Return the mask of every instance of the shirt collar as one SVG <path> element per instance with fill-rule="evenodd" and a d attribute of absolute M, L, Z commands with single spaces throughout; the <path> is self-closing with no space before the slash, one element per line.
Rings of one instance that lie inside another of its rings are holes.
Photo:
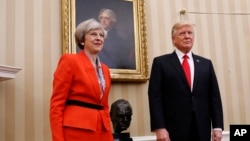
<path fill-rule="evenodd" d="M 175 51 L 179 59 L 182 60 L 184 55 L 186 55 L 178 49 L 176 47 Z M 192 56 L 192 52 L 190 51 L 186 54 L 191 60 Z"/>

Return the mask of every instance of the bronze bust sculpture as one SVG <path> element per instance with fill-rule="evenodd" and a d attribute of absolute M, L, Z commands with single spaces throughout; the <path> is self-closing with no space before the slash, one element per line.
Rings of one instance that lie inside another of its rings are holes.
<path fill-rule="evenodd" d="M 123 99 L 118 99 L 120 100 L 116 100 L 113 104 L 112 102 L 110 114 L 113 127 L 114 131 L 114 135 L 113 133 L 114 139 L 116 141 L 132 141 L 132 138 L 130 138 L 130 134 L 128 133 L 121 133 L 122 131 L 127 130 L 128 127 L 130 126 L 132 114 L 132 110 L 131 106 L 128 101 Z"/>

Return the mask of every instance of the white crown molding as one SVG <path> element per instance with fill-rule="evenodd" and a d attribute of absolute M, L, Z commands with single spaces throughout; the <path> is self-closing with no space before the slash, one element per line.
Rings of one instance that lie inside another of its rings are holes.
<path fill-rule="evenodd" d="M 22 68 L 12 67 L 13 66 L 0 65 L 0 81 L 3 81 L 15 78 L 17 71 L 18 73 L 21 69 Z"/>

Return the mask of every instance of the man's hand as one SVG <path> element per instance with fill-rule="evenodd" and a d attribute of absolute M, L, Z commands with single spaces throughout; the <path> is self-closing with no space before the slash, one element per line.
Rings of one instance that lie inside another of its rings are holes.
<path fill-rule="evenodd" d="M 156 134 L 157 141 L 170 141 L 169 133 L 168 132 L 165 128 L 163 128 L 155 130 Z"/>
<path fill-rule="evenodd" d="M 222 131 L 218 130 L 213 130 L 212 137 L 212 141 L 221 141 L 222 139 Z"/>

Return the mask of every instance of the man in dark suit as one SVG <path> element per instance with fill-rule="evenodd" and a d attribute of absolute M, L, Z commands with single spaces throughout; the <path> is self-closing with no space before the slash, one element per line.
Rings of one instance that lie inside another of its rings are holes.
<path fill-rule="evenodd" d="M 222 103 L 218 84 L 214 69 L 211 60 L 202 57 L 194 54 L 190 51 L 193 45 L 194 35 L 194 30 L 193 25 L 187 22 L 177 22 L 172 29 L 172 44 L 176 47 L 173 53 L 168 54 L 157 57 L 155 57 L 153 61 L 148 91 L 150 112 L 151 124 L 151 131 L 156 132 L 157 141 L 211 141 L 211 127 L 212 129 L 212 141 L 221 141 L 222 137 L 223 123 L 223 114 Z M 184 54 L 187 56 L 188 69 L 189 71 L 187 75 L 182 66 Z"/>

